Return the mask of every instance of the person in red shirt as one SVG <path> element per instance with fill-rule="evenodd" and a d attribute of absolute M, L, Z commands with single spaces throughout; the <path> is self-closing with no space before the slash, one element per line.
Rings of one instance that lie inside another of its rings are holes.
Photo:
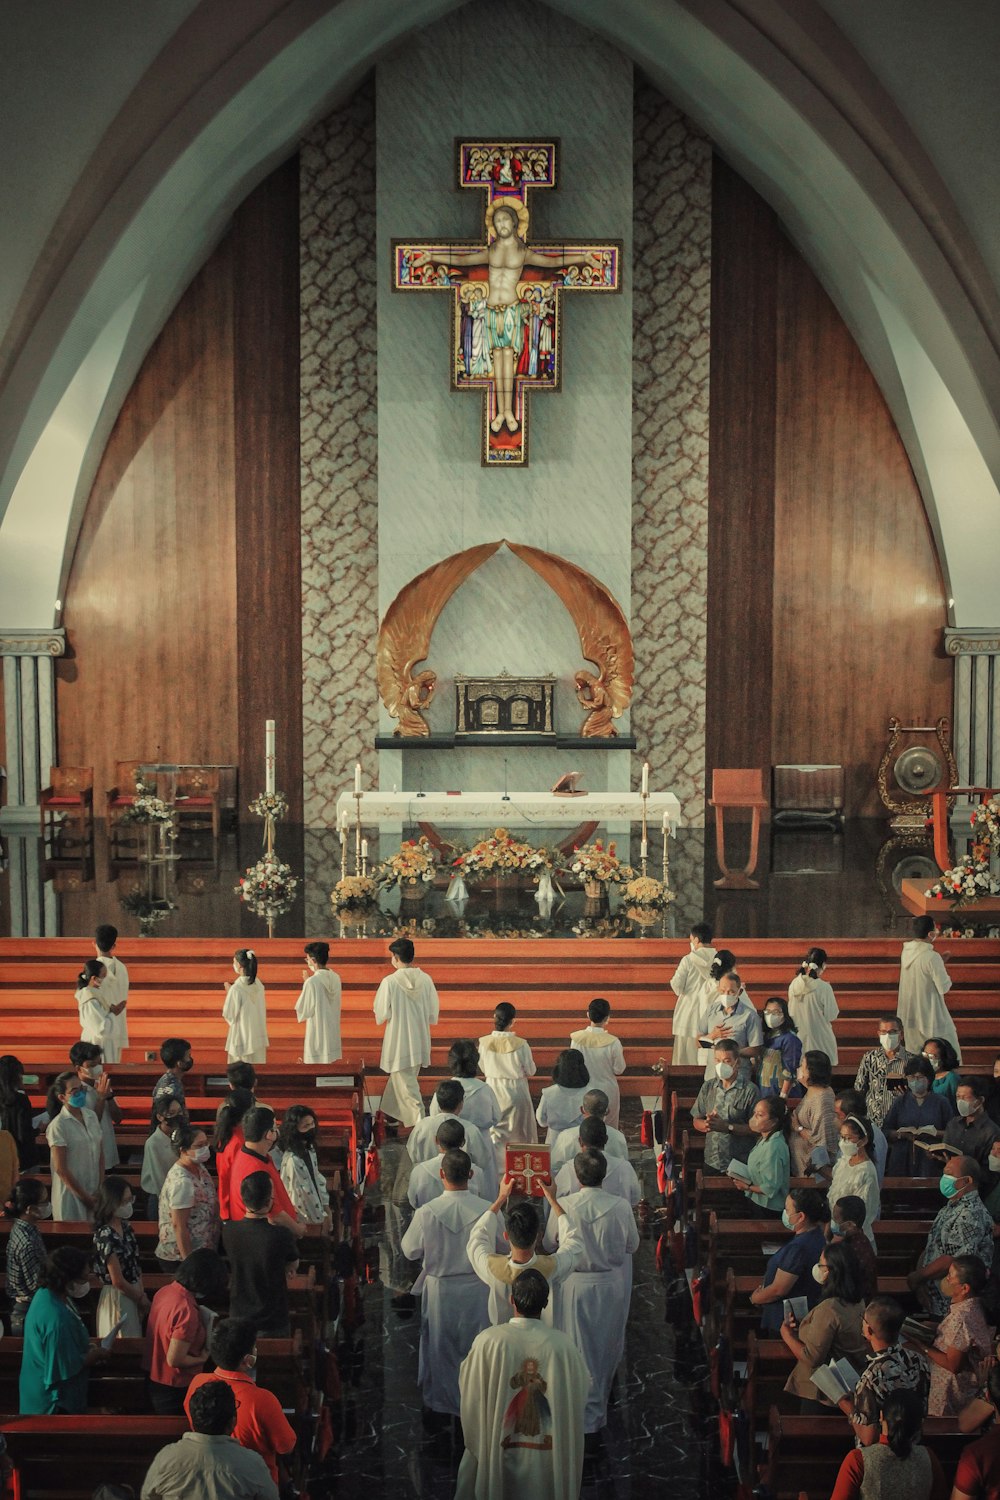
<path fill-rule="evenodd" d="M 221 1218 L 226 1221 L 231 1217 L 230 1206 L 230 1178 L 234 1159 L 245 1143 L 242 1123 L 248 1111 L 254 1107 L 255 1097 L 248 1088 L 233 1086 L 228 1096 L 220 1106 L 217 1114 L 213 1145 L 216 1155 L 217 1191 Z"/>
<path fill-rule="evenodd" d="M 252 1372 L 257 1362 L 256 1327 L 250 1319 L 232 1317 L 219 1320 L 214 1326 L 209 1343 L 209 1353 L 216 1366 L 215 1372 L 196 1375 L 188 1388 L 184 1408 L 190 1420 L 190 1400 L 196 1390 L 209 1381 L 223 1380 L 231 1386 L 237 1403 L 236 1425 L 232 1435 L 242 1446 L 259 1454 L 264 1460 L 275 1482 L 279 1484 L 278 1459 L 291 1453 L 297 1442 L 296 1433 L 286 1418 L 277 1396 L 256 1384 Z"/>
<path fill-rule="evenodd" d="M 152 1301 L 147 1324 L 142 1364 L 148 1378 L 148 1394 L 153 1411 L 159 1415 L 178 1415 L 182 1412 L 185 1392 L 195 1373 L 201 1370 L 207 1357 L 204 1321 L 199 1303 L 217 1301 L 227 1293 L 228 1275 L 225 1263 L 215 1249 L 199 1248 L 181 1262 L 175 1278 L 156 1293 Z"/>
<path fill-rule="evenodd" d="M 921 1441 L 921 1427 L 924 1403 L 919 1392 L 897 1388 L 884 1397 L 881 1413 L 881 1437 L 871 1445 L 854 1449 L 842 1462 L 830 1500 L 861 1500 L 868 1495 L 907 1495 L 912 1500 L 947 1500 L 947 1484 L 939 1460 Z"/>
<path fill-rule="evenodd" d="M 986 1392 L 994 1410 L 994 1423 L 984 1435 L 964 1449 L 959 1461 L 952 1492 L 952 1500 L 1000 1500 L 1000 1423 L 996 1419 L 1000 1414 L 1000 1366 L 993 1364 L 987 1382 Z M 978 1400 L 976 1406 L 983 1405 Z"/>
<path fill-rule="evenodd" d="M 298 1236 L 304 1234 L 307 1225 L 298 1218 L 289 1195 L 269 1154 L 278 1137 L 274 1112 L 265 1106 L 256 1105 L 243 1116 L 244 1144 L 234 1156 L 229 1179 L 229 1217 L 231 1221 L 243 1220 L 245 1210 L 240 1193 L 240 1183 L 253 1172 L 264 1171 L 271 1177 L 273 1188 L 273 1204 L 269 1217 L 272 1224 L 282 1225 Z"/>

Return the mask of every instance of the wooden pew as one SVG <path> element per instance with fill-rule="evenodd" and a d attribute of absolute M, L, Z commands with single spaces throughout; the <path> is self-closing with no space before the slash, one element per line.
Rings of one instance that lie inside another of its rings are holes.
<path fill-rule="evenodd" d="M 827 1417 L 801 1417 L 783 1414 L 772 1406 L 768 1421 L 768 1442 L 763 1477 L 773 1500 L 797 1500 L 803 1490 L 817 1497 L 828 1496 L 832 1491 L 840 1464 L 853 1445 L 853 1435 L 848 1422 L 842 1415 Z M 924 1442 L 938 1457 L 948 1482 L 952 1481 L 959 1456 L 969 1439 L 959 1432 L 954 1418 L 926 1418 L 923 1425 Z"/>
<path fill-rule="evenodd" d="M 758 1282 L 767 1262 L 761 1250 L 762 1243 L 781 1243 L 789 1236 L 779 1219 L 732 1220 L 722 1219 L 712 1212 L 709 1219 L 708 1262 L 713 1293 L 720 1296 L 727 1268 L 732 1268 L 736 1275 L 757 1275 Z M 889 1221 L 881 1220 L 873 1226 L 878 1248 L 879 1270 L 885 1276 L 904 1276 L 914 1269 L 925 1247 L 931 1224 L 930 1220 Z"/>
<path fill-rule="evenodd" d="M 83 1416 L 4 1417 L 3 1426 L 8 1454 L 14 1466 L 12 1500 L 88 1500 L 99 1483 L 110 1481 L 130 1485 L 138 1496 L 149 1465 L 162 1447 L 179 1440 L 189 1425 L 184 1417 L 88 1414 Z"/>
<path fill-rule="evenodd" d="M 750 1294 L 760 1283 L 761 1275 L 737 1275 L 730 1266 L 725 1273 L 721 1319 L 722 1328 L 736 1357 L 745 1348 L 749 1334 L 759 1332 L 761 1309 L 749 1301 Z M 908 1312 L 917 1312 L 919 1304 L 907 1284 L 905 1277 L 881 1275 L 878 1282 L 879 1293 L 893 1297 L 901 1303 Z"/>
<path fill-rule="evenodd" d="M 881 1204 L 883 1216 L 894 1221 L 926 1220 L 933 1217 L 943 1202 L 936 1179 L 903 1177 L 899 1178 L 885 1177 L 881 1191 Z M 699 1233 L 704 1233 L 709 1215 L 714 1212 L 719 1219 L 744 1218 L 749 1203 L 741 1188 L 728 1176 L 708 1175 L 699 1169 L 695 1174 L 694 1206 Z M 790 1179 L 790 1189 L 818 1186 L 810 1176 Z"/>

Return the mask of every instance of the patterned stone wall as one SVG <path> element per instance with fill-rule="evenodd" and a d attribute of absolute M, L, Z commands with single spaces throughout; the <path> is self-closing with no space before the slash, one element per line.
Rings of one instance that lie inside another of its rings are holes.
<path fill-rule="evenodd" d="M 376 782 L 377 758 L 373 743 L 379 717 L 371 648 L 377 631 L 377 441 L 374 86 L 370 81 L 339 109 L 315 126 L 300 147 L 301 392 L 304 820 L 307 829 L 334 829 L 336 797 L 353 781 L 353 766 L 360 759 L 368 785 Z M 307 931 L 322 931 L 329 923 L 328 892 L 337 874 L 340 844 L 332 833 L 307 839 Z"/>
<path fill-rule="evenodd" d="M 637 74 L 634 98 L 633 299 L 632 630 L 635 643 L 637 689 L 631 720 L 639 745 L 636 760 L 650 759 L 655 783 L 678 793 L 686 825 L 704 825 L 705 693 L 707 586 L 709 367 L 712 154 L 710 142 L 671 104 Z M 701 865 L 684 875 L 679 852 L 671 880 L 676 888 L 695 883 L 700 907 Z"/>

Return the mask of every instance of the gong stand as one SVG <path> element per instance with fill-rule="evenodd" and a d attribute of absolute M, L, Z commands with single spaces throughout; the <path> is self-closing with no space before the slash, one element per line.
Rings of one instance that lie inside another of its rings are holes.
<path fill-rule="evenodd" d="M 928 815 L 927 796 L 943 791 L 950 807 L 954 802 L 954 788 L 958 778 L 957 767 L 950 743 L 950 721 L 945 717 L 939 718 L 935 725 L 907 725 L 892 715 L 889 720 L 889 739 L 878 768 L 877 783 L 880 799 L 891 815 L 890 826 L 894 831 L 914 833 L 925 831 Z M 912 745 L 897 755 L 899 740 L 906 734 L 934 735 L 937 745 Z"/>

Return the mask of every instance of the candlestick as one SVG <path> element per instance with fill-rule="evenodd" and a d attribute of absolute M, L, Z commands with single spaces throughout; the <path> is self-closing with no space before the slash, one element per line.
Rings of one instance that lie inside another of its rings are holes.
<path fill-rule="evenodd" d="M 346 807 L 341 810 L 340 821 L 341 836 L 346 835 L 346 831 L 348 826 L 348 813 Z"/>
<path fill-rule="evenodd" d="M 268 796 L 273 795 L 275 791 L 275 721 L 268 719 L 265 725 L 265 791 Z"/>
<path fill-rule="evenodd" d="M 361 842 L 361 872 L 363 876 L 367 874 L 368 840 L 363 838 Z"/>
<path fill-rule="evenodd" d="M 668 853 L 669 825 L 667 815 L 664 813 L 662 836 L 662 883 L 665 890 L 669 890 L 669 874 Z"/>
<path fill-rule="evenodd" d="M 355 796 L 360 796 L 362 788 L 361 785 L 361 766 L 358 762 L 355 767 L 354 790 Z"/>
<path fill-rule="evenodd" d="M 664 810 L 662 822 L 662 830 L 665 835 L 669 832 L 669 814 Z"/>
<path fill-rule="evenodd" d="M 361 845 L 362 841 L 361 830 L 361 802 L 362 794 L 360 790 L 355 790 L 356 811 L 355 834 L 355 875 L 361 875 Z M 360 772 L 360 766 L 357 771 Z"/>
<path fill-rule="evenodd" d="M 647 858 L 647 840 L 643 839 L 641 842 L 640 855 L 644 865 Z"/>
<path fill-rule="evenodd" d="M 649 787 L 649 762 L 644 762 L 642 770 L 641 792 L 644 797 L 648 795 Z"/>

